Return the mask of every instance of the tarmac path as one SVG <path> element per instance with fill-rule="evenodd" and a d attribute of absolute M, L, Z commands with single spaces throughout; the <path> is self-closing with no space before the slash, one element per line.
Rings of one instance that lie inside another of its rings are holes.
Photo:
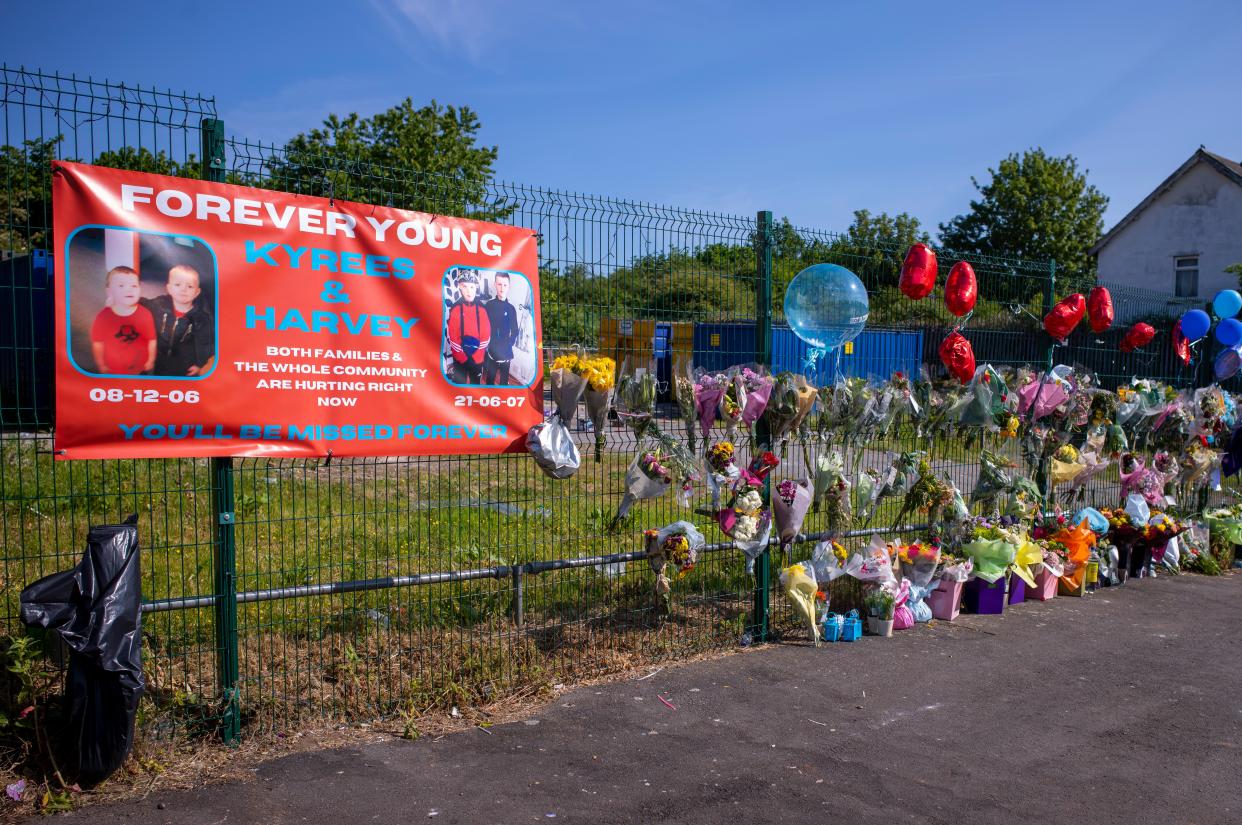
<path fill-rule="evenodd" d="M 1014 606 L 1002 616 L 972 616 L 850 644 L 770 646 L 714 660 L 664 668 L 650 678 L 568 691 L 525 721 L 428 740 L 382 742 L 361 748 L 298 754 L 263 763 L 252 782 L 154 794 L 143 801 L 81 810 L 66 820 L 95 823 L 313 823 L 655 823 L 830 822 L 853 823 L 1073 823 L 1081 825 L 1242 822 L 1242 575 L 1215 579 L 1190 575 L 1137 581 L 1088 596 Z"/>

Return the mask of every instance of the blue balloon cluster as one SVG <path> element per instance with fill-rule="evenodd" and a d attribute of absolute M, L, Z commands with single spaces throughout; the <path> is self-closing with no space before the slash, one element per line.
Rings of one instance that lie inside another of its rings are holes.
<path fill-rule="evenodd" d="M 784 296 L 784 309 L 786 320 L 796 335 L 816 350 L 823 351 L 834 349 L 853 339 L 864 329 L 869 313 L 869 299 L 865 286 L 855 274 L 844 267 L 833 264 L 817 264 L 800 271 L 790 283 Z"/>
<path fill-rule="evenodd" d="M 1231 348 L 1242 344 L 1242 322 L 1235 318 L 1242 309 L 1242 294 L 1235 290 L 1220 290 L 1214 297 L 1212 303 L 1213 312 L 1220 319 L 1215 331 L 1216 340 L 1226 347 Z M 1211 317 L 1203 310 L 1195 309 L 1185 312 L 1181 318 L 1181 332 L 1191 343 L 1203 338 L 1211 328 Z"/>

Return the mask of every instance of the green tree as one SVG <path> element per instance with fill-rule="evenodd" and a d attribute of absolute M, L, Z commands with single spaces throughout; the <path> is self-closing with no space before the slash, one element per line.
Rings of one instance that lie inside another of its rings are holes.
<path fill-rule="evenodd" d="M 1080 172 L 1074 156 L 1053 157 L 1038 148 L 1004 158 L 996 169 L 988 169 L 992 179 L 985 184 L 972 177 L 972 182 L 981 197 L 971 202 L 969 211 L 939 226 L 942 246 L 961 255 L 980 254 L 1037 261 L 1052 259 L 1056 261 L 1059 285 L 1077 289 L 1095 282 L 1095 262 L 1088 252 L 1101 235 L 1108 198 L 1087 182 L 1087 170 Z"/>
<path fill-rule="evenodd" d="M 50 241 L 52 219 L 51 198 L 51 162 L 56 156 L 56 149 L 61 140 L 59 136 L 51 139 L 25 141 L 21 147 L 7 145 L 0 147 L 0 250 L 25 254 L 34 248 L 47 248 Z"/>
<path fill-rule="evenodd" d="M 434 101 L 417 109 L 409 98 L 398 105 L 367 118 L 354 113 L 343 118 L 330 114 L 321 127 L 293 137 L 268 163 L 272 179 L 265 185 L 368 203 L 388 204 L 400 208 L 488 220 L 502 219 L 513 213 L 516 206 L 489 189 L 498 147 L 476 145 L 480 122 L 475 112 L 467 107 L 443 106 Z"/>
<path fill-rule="evenodd" d="M 190 154 L 185 162 L 180 162 L 168 156 L 163 149 L 153 152 L 149 148 L 125 146 L 118 149 L 101 152 L 92 162 L 96 165 L 133 171 L 196 179 L 201 177 L 200 164 L 194 154 Z"/>
<path fill-rule="evenodd" d="M 1239 288 L 1242 288 L 1242 263 L 1236 263 L 1226 267 L 1224 272 L 1238 276 Z"/>

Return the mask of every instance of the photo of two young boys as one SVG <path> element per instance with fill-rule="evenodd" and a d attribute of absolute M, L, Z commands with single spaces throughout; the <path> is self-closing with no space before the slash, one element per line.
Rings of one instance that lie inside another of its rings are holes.
<path fill-rule="evenodd" d="M 479 270 L 460 268 L 450 273 L 449 278 L 459 295 L 448 308 L 445 319 L 445 334 L 452 363 L 450 377 L 455 384 L 463 385 L 509 386 L 511 364 L 514 358 L 514 348 L 520 333 L 518 310 L 508 299 L 512 276 L 501 270 L 491 276 L 492 298 L 486 299 L 479 293 L 484 284 Z"/>
<path fill-rule="evenodd" d="M 217 357 L 215 320 L 210 307 L 214 304 L 215 274 L 209 251 L 199 241 L 92 228 L 77 232 L 70 244 L 71 318 L 70 340 L 74 361 L 85 372 L 106 376 L 146 376 L 198 378 L 210 373 Z M 106 263 L 108 250 L 133 249 L 132 263 Z"/>

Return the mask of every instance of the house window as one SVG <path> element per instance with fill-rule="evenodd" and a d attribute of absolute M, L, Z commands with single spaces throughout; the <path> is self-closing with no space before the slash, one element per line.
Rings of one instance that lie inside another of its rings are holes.
<path fill-rule="evenodd" d="M 1199 256 L 1180 256 L 1174 258 L 1175 268 L 1175 296 L 1180 297 L 1193 297 L 1198 296 Z"/>

